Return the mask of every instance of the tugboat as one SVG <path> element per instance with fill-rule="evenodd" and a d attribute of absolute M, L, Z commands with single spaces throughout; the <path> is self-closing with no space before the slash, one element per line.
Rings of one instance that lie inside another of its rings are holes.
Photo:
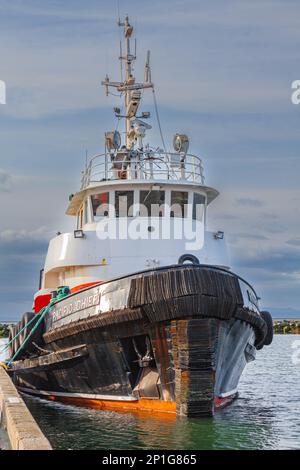
<path fill-rule="evenodd" d="M 133 65 L 136 59 L 136 51 L 131 48 L 133 29 L 127 16 L 119 25 L 124 31 L 124 45 L 120 44 L 120 59 L 124 75 L 119 82 L 111 81 L 107 75 L 103 83 L 107 96 L 113 91 L 125 100 L 122 108 L 114 107 L 117 124 L 115 130 L 105 133 L 105 152 L 89 159 L 83 172 L 80 190 L 70 196 L 66 214 L 75 218 L 75 232 L 59 234 L 50 241 L 44 267 L 40 274 L 40 286 L 34 297 L 33 311 L 25 313 L 20 322 L 10 330 L 8 370 L 21 392 L 79 405 L 126 411 L 158 411 L 187 416 L 212 416 L 216 409 L 236 398 L 239 379 L 246 364 L 255 359 L 256 351 L 272 342 L 272 319 L 269 313 L 260 311 L 256 292 L 249 283 L 230 270 L 224 232 L 206 229 L 206 210 L 219 194 L 217 190 L 205 184 L 202 162 L 198 156 L 188 153 L 190 139 L 184 134 L 176 133 L 173 143 L 174 151 L 166 150 L 162 133 L 163 148 L 150 146 L 145 141 L 147 130 L 151 129 L 149 112 L 139 112 L 143 94 L 147 90 L 151 90 L 160 130 L 154 87 L 151 77 L 150 52 L 147 53 L 144 82 L 136 82 Z M 122 120 L 125 124 L 123 134 L 118 129 Z"/>

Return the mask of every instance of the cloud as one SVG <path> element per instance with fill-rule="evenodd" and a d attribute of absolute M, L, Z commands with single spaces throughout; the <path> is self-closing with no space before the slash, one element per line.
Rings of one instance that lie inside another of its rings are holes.
<path fill-rule="evenodd" d="M 8 192 L 11 190 L 12 184 L 12 179 L 11 175 L 4 170 L 0 169 L 0 192 Z"/>
<path fill-rule="evenodd" d="M 296 246 L 300 247 L 300 237 L 297 238 L 291 239 L 290 239 L 286 241 L 287 244 Z"/>
<path fill-rule="evenodd" d="M 263 269 L 270 272 L 274 272 L 280 274 L 294 275 L 295 274 L 300 275 L 300 249 L 291 247 L 282 247 L 280 244 L 277 248 L 273 247 L 271 250 L 266 247 L 258 247 L 256 251 L 249 254 L 245 253 L 239 253 L 239 264 L 245 267 L 249 267 L 259 269 Z"/>
<path fill-rule="evenodd" d="M 231 236 L 235 238 L 234 239 L 235 241 L 242 238 L 242 239 L 251 240 L 269 240 L 269 237 L 267 237 L 264 235 L 257 234 L 249 232 L 250 233 L 237 233 L 234 235 Z"/>
<path fill-rule="evenodd" d="M 262 298 L 263 304 L 276 307 L 289 305 L 298 308 L 300 304 L 300 272 L 299 207 L 297 197 L 300 191 L 283 188 L 257 188 L 253 189 L 242 188 L 237 185 L 234 189 L 226 187 L 223 194 L 208 210 L 208 218 L 211 227 L 225 231 L 226 237 L 229 243 L 229 251 L 231 255 L 231 266 L 233 271 L 239 273 L 252 284 Z M 236 203 L 237 199 L 259 201 L 263 204 L 244 205 Z M 234 218 L 226 217 L 234 213 Z"/>
<path fill-rule="evenodd" d="M 17 278 L 21 275 L 22 269 L 24 268 L 24 264 L 30 264 L 38 261 L 42 264 L 46 254 L 49 239 L 53 237 L 54 233 L 45 227 L 41 227 L 37 229 L 30 231 L 24 229 L 18 230 L 5 230 L 0 233 L 0 255 L 2 268 L 5 264 L 6 266 L 5 272 L 14 268 L 14 270 L 19 263 L 19 269 L 17 274 L 16 272 Z"/>
<path fill-rule="evenodd" d="M 23 241 L 21 242 L 36 241 L 40 241 L 47 240 L 52 233 L 47 227 L 43 226 L 31 231 L 25 229 L 17 230 L 13 229 L 3 230 L 0 234 L 0 241 L 9 243 L 12 242 L 16 242 Z"/>
<path fill-rule="evenodd" d="M 20 229 L 9 229 L 0 231 L 0 258 L 1 262 L 0 279 L 0 319 L 10 319 L 17 320 L 24 311 L 31 310 L 32 302 L 34 293 L 38 290 L 39 271 L 43 266 L 49 238 L 54 234 L 46 227 L 40 227 L 34 230 Z"/>
<path fill-rule="evenodd" d="M 237 204 L 241 206 L 254 207 L 261 207 L 264 205 L 263 201 L 257 199 L 247 198 L 238 198 L 237 200 Z"/>
<path fill-rule="evenodd" d="M 191 111 L 236 113 L 257 111 L 272 114 L 274 110 L 281 113 L 290 107 L 290 85 L 289 78 L 283 80 L 282 75 L 288 73 L 290 61 L 297 61 L 297 45 L 292 43 L 300 25 L 296 14 L 283 3 L 277 2 L 272 9 L 272 22 L 269 17 L 270 3 L 265 1 L 244 3 L 242 8 L 235 0 L 212 3 L 189 0 L 188 8 L 179 1 L 169 1 L 159 2 L 154 0 L 151 4 L 133 2 L 127 7 L 137 30 L 139 42 L 138 52 L 142 65 L 137 64 L 137 71 L 142 75 L 143 54 L 150 46 L 153 53 L 153 76 L 160 89 L 159 97 L 163 106 Z M 2 19 L 6 45 L 0 46 L 1 58 L 5 55 L 4 72 L 8 87 L 8 104 L 3 111 L 9 115 L 33 118 L 69 111 L 106 106 L 104 95 L 95 96 L 99 83 L 107 71 L 117 80 L 119 76 L 118 51 L 118 32 L 116 24 L 116 12 L 109 1 L 100 2 L 90 1 L 84 4 L 74 0 L 61 3 L 48 3 L 44 8 L 34 1 L 28 2 L 5 2 L 2 8 Z M 141 13 L 136 21 L 137 4 Z"/>

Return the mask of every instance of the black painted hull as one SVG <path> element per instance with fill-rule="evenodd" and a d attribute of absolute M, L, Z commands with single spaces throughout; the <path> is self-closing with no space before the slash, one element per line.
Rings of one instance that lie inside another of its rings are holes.
<path fill-rule="evenodd" d="M 175 412 L 180 415 L 195 416 L 211 415 L 216 407 L 236 395 L 239 380 L 246 363 L 255 358 L 256 347 L 261 347 L 266 333 L 264 322 L 255 303 L 256 295 L 251 287 L 232 273 L 209 266 L 183 265 L 140 273 L 90 288 L 59 301 L 49 312 L 39 347 L 34 355 L 26 358 L 26 350 L 14 365 L 12 373 L 16 384 L 24 391 L 57 399 L 77 401 L 81 404 L 89 404 L 120 409 L 146 409 Z"/>

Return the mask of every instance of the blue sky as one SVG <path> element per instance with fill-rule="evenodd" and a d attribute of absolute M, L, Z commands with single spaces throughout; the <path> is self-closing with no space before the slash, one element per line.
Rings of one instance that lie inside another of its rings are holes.
<path fill-rule="evenodd" d="M 191 150 L 203 157 L 207 183 L 221 190 L 221 196 L 209 209 L 209 226 L 226 232 L 230 247 L 233 269 L 252 281 L 267 307 L 300 309 L 300 131 L 300 106 L 291 105 L 291 81 L 300 79 L 300 17 L 297 13 L 298 2 L 291 0 L 217 0 L 213 1 L 189 0 L 134 1 L 119 1 L 121 14 L 129 13 L 137 32 L 139 61 L 135 71 L 141 74 L 147 49 L 151 49 L 152 73 L 156 87 L 165 139 L 171 145 L 173 133 L 187 133 L 191 141 Z M 20 1 L 0 0 L 0 78 L 7 84 L 7 104 L 0 107 L 0 318 L 18 318 L 21 313 L 31 308 L 32 295 L 37 288 L 39 270 L 43 263 L 48 240 L 56 231 L 71 228 L 73 221 L 64 216 L 68 195 L 77 190 L 86 150 L 91 154 L 103 150 L 103 133 L 114 126 L 112 108 L 118 102 L 106 98 L 100 84 L 107 71 L 112 78 L 119 78 L 118 50 L 119 32 L 116 23 L 117 3 L 106 0 Z M 160 143 L 156 127 L 151 133 L 152 142 Z M 150 94 L 144 98 L 149 110 L 153 111 Z"/>

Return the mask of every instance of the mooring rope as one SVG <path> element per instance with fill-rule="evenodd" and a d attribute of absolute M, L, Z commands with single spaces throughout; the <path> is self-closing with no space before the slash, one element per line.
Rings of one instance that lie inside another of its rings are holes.
<path fill-rule="evenodd" d="M 44 310 L 43 313 L 39 314 L 38 320 L 32 329 L 29 334 L 25 339 L 21 345 L 10 360 L 7 363 L 8 367 L 10 367 L 13 362 L 28 341 L 39 325 L 45 316 L 52 305 L 51 302 L 50 302 L 47 307 L 41 310 Z"/>
<path fill-rule="evenodd" d="M 37 318 L 37 321 L 28 335 L 13 356 L 13 357 L 6 361 L 6 367 L 10 367 L 13 362 L 33 334 L 44 318 L 52 306 L 57 302 L 67 296 L 71 293 L 69 287 L 61 287 L 56 291 L 56 296 L 52 298 L 47 306 L 42 308 L 12 339 L 9 343 L 6 344 L 4 348 L 0 352 L 4 352 L 9 346 L 24 330 L 28 326 Z"/>
<path fill-rule="evenodd" d="M 6 350 L 12 343 L 27 327 L 28 326 L 35 320 L 36 320 L 38 314 L 32 318 L 15 336 L 7 343 L 5 344 L 4 348 L 0 350 L 0 354 L 1 354 L 6 351 Z"/>

